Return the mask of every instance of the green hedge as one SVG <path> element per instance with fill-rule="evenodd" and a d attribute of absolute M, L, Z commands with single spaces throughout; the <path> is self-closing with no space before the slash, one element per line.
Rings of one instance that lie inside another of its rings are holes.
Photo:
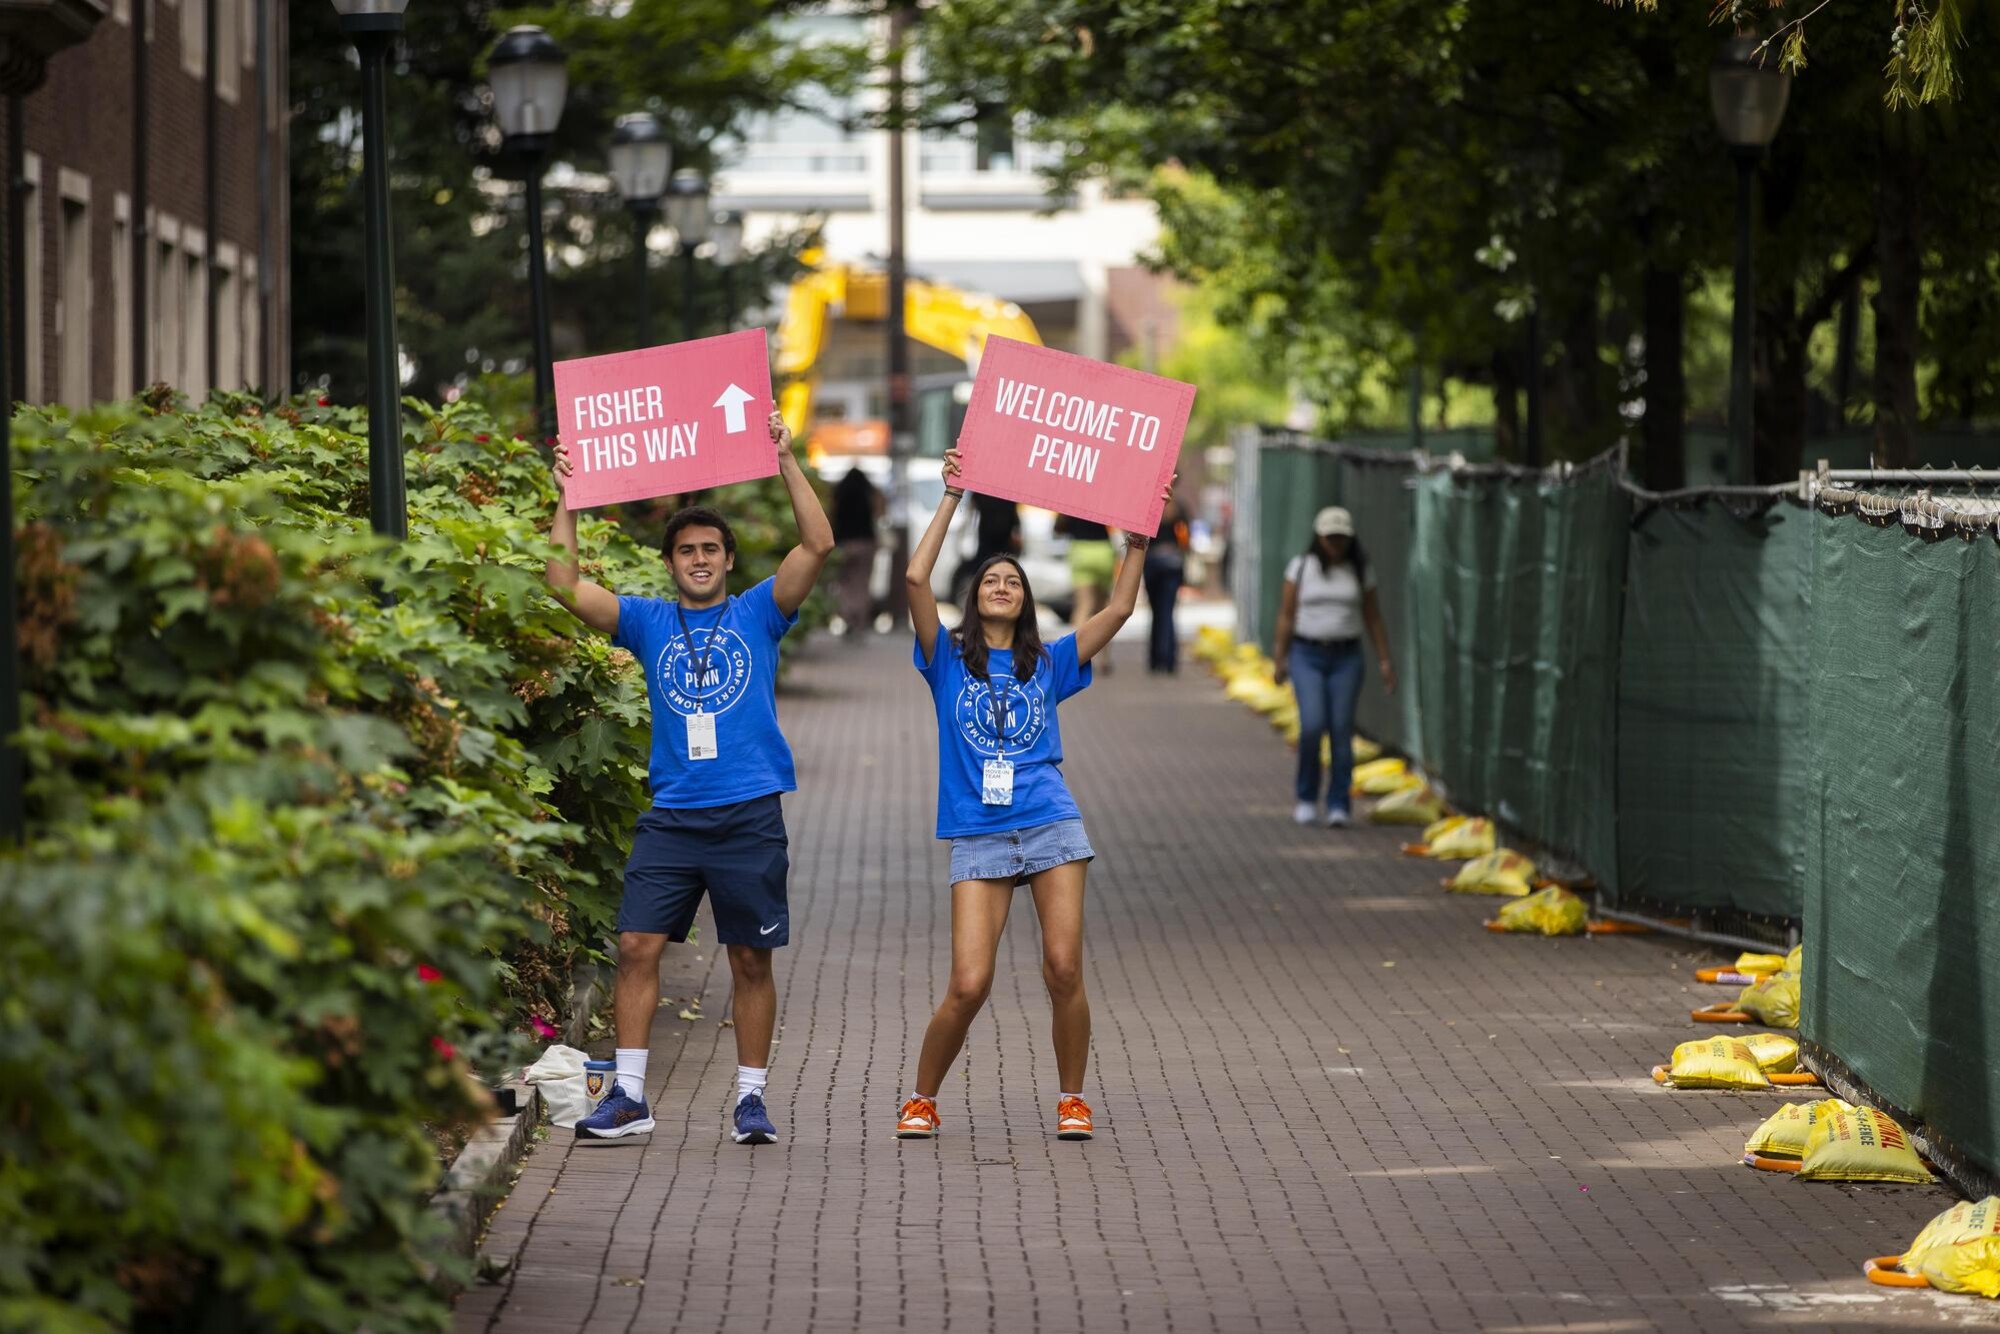
<path fill-rule="evenodd" d="M 368 533 L 364 426 L 358 411 L 307 406 L 266 411 L 244 398 L 189 412 L 162 400 L 83 415 L 23 413 L 15 432 L 30 841 L 0 878 L 0 1327 L 442 1330 L 448 1313 L 426 1275 L 439 1254 L 424 1204 L 438 1173 L 436 1136 L 484 1115 L 488 1098 L 467 1067 L 496 1071 L 517 1053 L 531 1015 L 557 1020 L 572 960 L 609 931 L 631 819 L 643 803 L 648 718 L 638 667 L 550 600 L 541 575 L 554 490 L 543 457 L 467 403 L 406 415 L 411 538 L 392 550 Z M 619 591 L 665 593 L 671 584 L 655 552 L 617 522 L 584 522 L 586 568 Z M 728 503 L 743 520 L 742 583 L 767 573 L 791 527 L 779 487 L 732 489 Z"/>

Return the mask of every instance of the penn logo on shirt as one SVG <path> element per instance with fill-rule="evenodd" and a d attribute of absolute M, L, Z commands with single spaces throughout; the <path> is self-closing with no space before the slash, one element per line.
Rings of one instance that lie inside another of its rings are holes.
<path fill-rule="evenodd" d="M 1007 754 L 1018 754 L 1033 747 L 1048 726 L 1048 707 L 1040 683 L 1034 680 L 1024 683 L 1008 676 L 995 681 L 991 688 L 985 680 L 968 679 L 955 701 L 955 721 L 962 738 L 978 753 L 997 756 L 1003 747 Z M 994 691 L 999 695 L 998 728 L 1001 740 L 996 743 Z"/>
<path fill-rule="evenodd" d="M 663 702 L 684 717 L 700 710 L 711 714 L 726 711 L 742 698 L 752 678 L 754 665 L 748 643 L 735 631 L 725 626 L 694 628 L 688 634 L 694 649 L 690 654 L 688 642 L 676 633 L 663 648 L 656 663 L 656 676 Z"/>

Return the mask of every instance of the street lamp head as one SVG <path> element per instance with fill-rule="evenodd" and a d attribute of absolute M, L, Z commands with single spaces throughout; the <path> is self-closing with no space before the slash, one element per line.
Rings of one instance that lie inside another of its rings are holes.
<path fill-rule="evenodd" d="M 704 242 L 708 237 L 711 221 L 709 210 L 709 188 L 707 178 L 699 169 L 684 168 L 673 173 L 666 201 L 667 221 L 677 234 L 681 247 L 691 250 Z"/>
<path fill-rule="evenodd" d="M 332 0 L 339 15 L 343 31 L 351 35 L 363 33 L 395 32 L 401 30 L 408 0 Z"/>
<path fill-rule="evenodd" d="M 542 27 L 521 24 L 504 33 L 489 54 L 488 65 L 496 119 L 504 137 L 514 146 L 527 149 L 544 143 L 558 128 L 568 90 L 564 52 Z"/>
<path fill-rule="evenodd" d="M 1721 136 L 1733 149 L 1761 150 L 1769 145 L 1777 132 L 1787 106 L 1790 78 L 1769 56 L 1758 56 L 1759 38 L 1739 35 L 1727 39 L 1708 70 L 1711 106 Z"/>
<path fill-rule="evenodd" d="M 47 61 L 60 51 L 89 39 L 95 25 L 109 12 L 108 0 L 8 0 L 0 5 L 0 95 L 24 95 L 34 91 L 45 81 Z"/>
<path fill-rule="evenodd" d="M 730 210 L 718 210 L 712 216 L 711 236 L 714 242 L 714 263 L 723 266 L 733 265 L 740 259 L 743 247 L 744 227 L 741 214 Z"/>
<path fill-rule="evenodd" d="M 649 206 L 656 204 L 667 190 L 672 154 L 667 134 L 657 117 L 647 112 L 636 112 L 620 116 L 615 123 L 608 147 L 610 173 L 621 196 L 628 205 Z"/>

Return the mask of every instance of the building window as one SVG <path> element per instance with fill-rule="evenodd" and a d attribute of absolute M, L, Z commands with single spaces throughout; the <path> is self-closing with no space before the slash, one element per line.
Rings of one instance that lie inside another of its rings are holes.
<path fill-rule="evenodd" d="M 217 49 L 215 53 L 217 89 L 218 96 L 230 102 L 237 101 L 242 61 L 242 11 L 248 7 L 247 0 L 208 0 L 216 9 Z"/>
<path fill-rule="evenodd" d="M 114 399 L 136 392 L 132 354 L 134 284 L 132 280 L 131 234 L 129 200 L 121 194 L 114 196 L 114 214 L 111 231 L 111 287 L 108 298 L 112 316 L 112 380 L 110 391 Z"/>
<path fill-rule="evenodd" d="M 210 385 L 206 355 L 207 313 L 207 265 L 201 240 L 185 235 L 183 249 L 183 289 L 181 302 L 183 315 L 180 388 L 193 400 L 198 402 L 206 398 Z"/>
<path fill-rule="evenodd" d="M 24 218 L 23 247 L 28 260 L 24 291 L 24 308 L 26 316 L 25 383 L 19 395 L 22 401 L 37 403 L 44 401 L 43 273 L 45 266 L 42 244 L 43 240 L 39 158 L 25 154 L 23 198 Z"/>
<path fill-rule="evenodd" d="M 824 88 L 810 87 L 798 91 L 792 107 L 751 117 L 745 124 L 740 138 L 722 148 L 725 170 L 732 174 L 861 174 L 869 170 L 868 150 L 859 127 L 866 118 L 860 100 L 853 94 L 838 94 Z M 803 46 L 859 45 L 867 39 L 867 21 L 862 15 L 803 15 L 780 21 L 774 30 L 785 39 Z"/>
<path fill-rule="evenodd" d="M 241 334 L 241 307 L 236 255 L 230 247 L 218 247 L 216 265 L 217 300 L 216 307 L 216 364 L 213 370 L 214 388 L 235 391 L 243 386 Z"/>
<path fill-rule="evenodd" d="M 179 228 L 169 220 L 162 217 L 158 234 L 160 238 L 154 249 L 154 284 L 152 347 L 153 355 L 152 380 L 176 387 L 182 384 L 182 355 L 185 322 L 181 307 L 183 274 L 177 242 Z"/>
<path fill-rule="evenodd" d="M 242 268 L 241 318 L 243 351 L 243 379 L 247 387 L 261 391 L 267 386 L 262 331 L 258 260 L 253 256 L 245 256 Z"/>
<path fill-rule="evenodd" d="M 182 66 L 186 72 L 198 78 L 206 77 L 206 6 L 215 0 L 179 0 L 181 14 L 180 29 Z"/>
<path fill-rule="evenodd" d="M 59 359 L 58 400 L 76 409 L 87 407 L 92 400 L 91 359 L 92 330 L 91 307 L 91 235 L 88 199 L 73 198 L 67 189 L 60 200 L 57 269 L 60 288 L 55 312 Z"/>

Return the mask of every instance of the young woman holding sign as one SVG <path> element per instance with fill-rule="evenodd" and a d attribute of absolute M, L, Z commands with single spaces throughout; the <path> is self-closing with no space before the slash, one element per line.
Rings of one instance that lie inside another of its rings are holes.
<path fill-rule="evenodd" d="M 1017 885 L 1029 884 L 1041 928 L 1060 1087 L 1055 1129 L 1059 1139 L 1090 1139 L 1093 1113 L 1081 1096 L 1089 1048 L 1090 1014 L 1081 971 L 1085 866 L 1095 855 L 1059 767 L 1063 757 L 1056 707 L 1091 682 L 1090 664 L 1135 610 L 1146 538 L 1134 537 L 1107 607 L 1070 634 L 1046 646 L 1039 637 L 1034 596 L 1019 562 L 1005 553 L 990 557 L 974 572 L 957 630 L 944 632 L 929 581 L 963 490 L 953 485 L 961 471 L 956 449 L 945 456 L 946 492 L 907 570 L 906 583 L 915 636 L 914 661 L 933 694 L 939 737 L 938 837 L 951 842 L 952 966 L 949 987 L 926 1029 L 913 1091 L 900 1109 L 899 1138 L 932 1139 L 939 1125 L 937 1093 L 990 989 L 1000 940 Z"/>

